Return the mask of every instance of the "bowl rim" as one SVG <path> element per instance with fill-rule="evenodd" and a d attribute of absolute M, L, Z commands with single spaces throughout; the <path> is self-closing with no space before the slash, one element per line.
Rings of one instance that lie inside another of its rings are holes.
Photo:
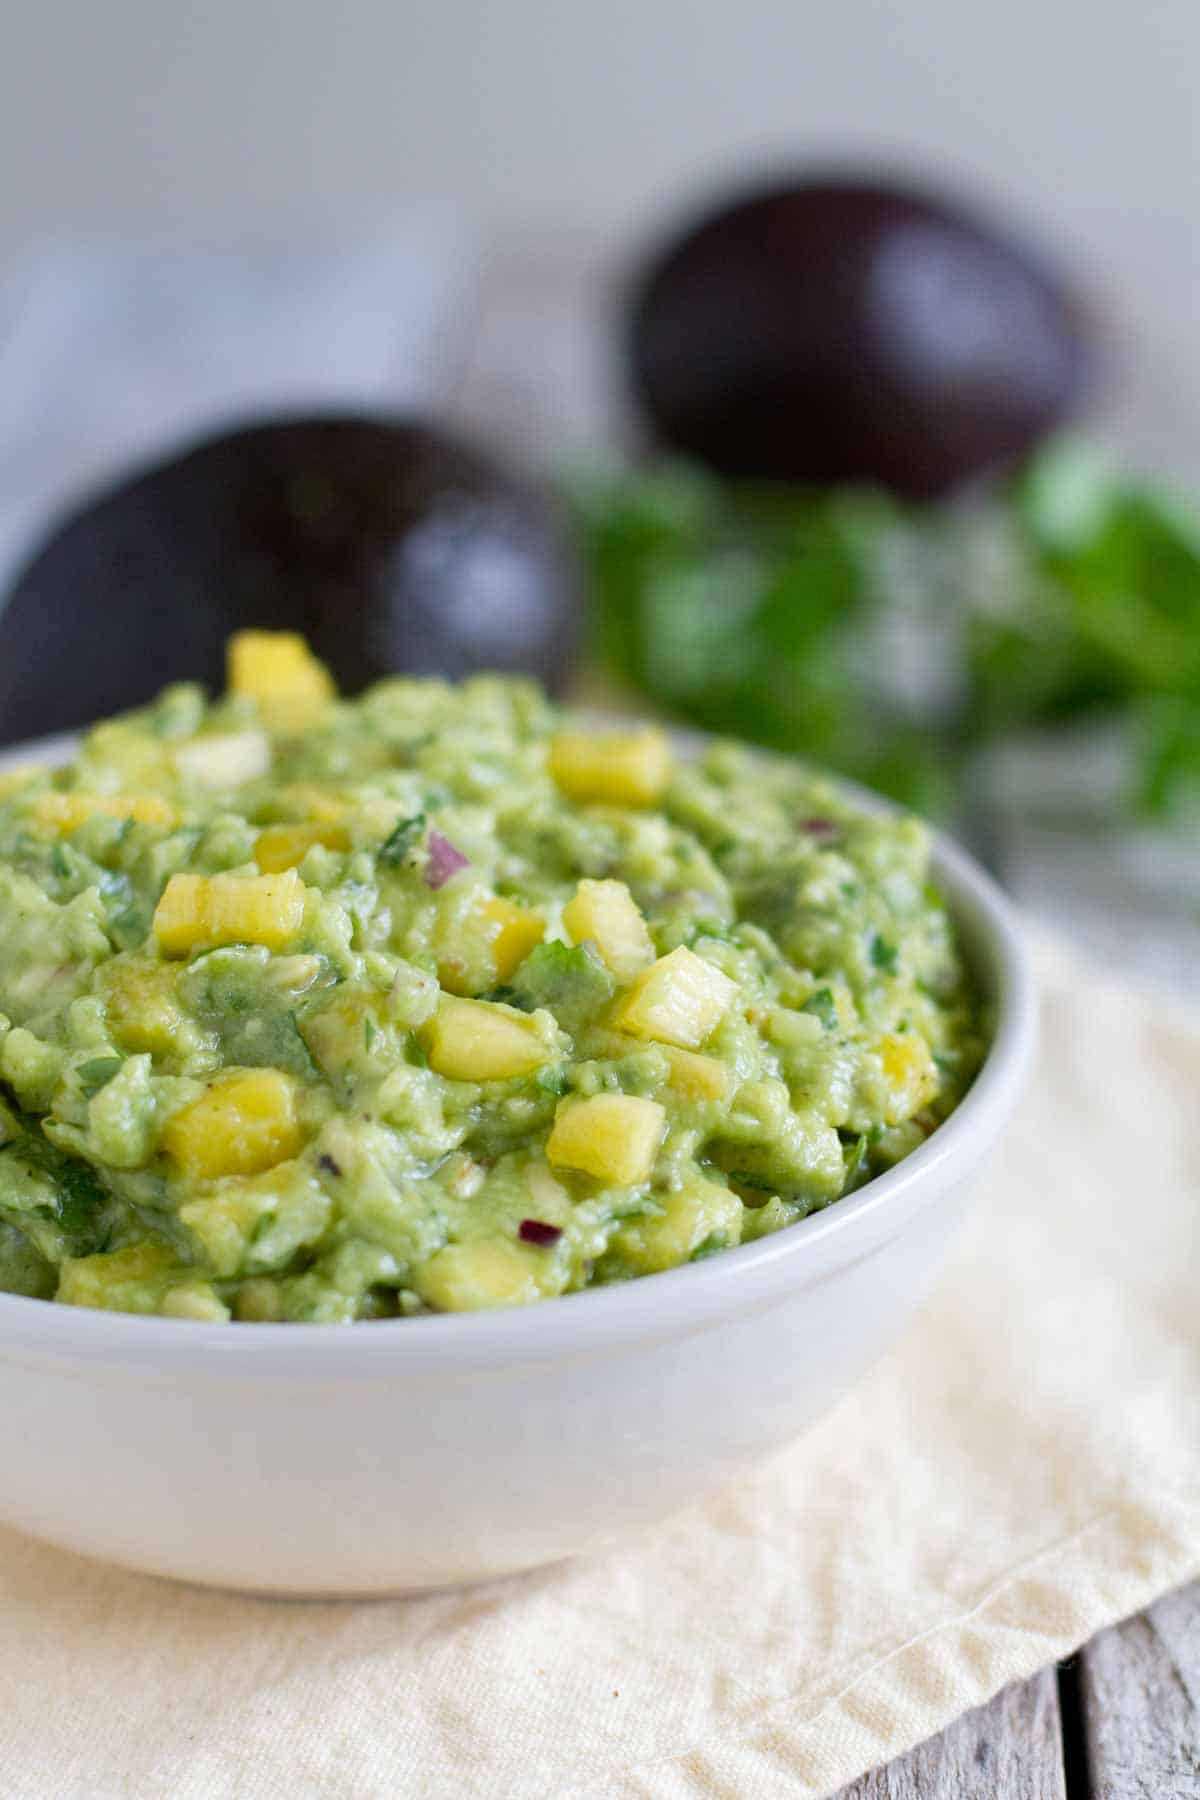
<path fill-rule="evenodd" d="M 903 1231 L 908 1222 L 982 1161 L 1016 1105 L 1031 1066 L 1037 1031 L 1037 996 L 1031 961 L 1015 907 L 972 855 L 942 832 L 933 832 L 931 863 L 934 875 L 985 979 L 994 1012 L 993 1037 L 976 1078 L 954 1112 L 908 1157 L 852 1194 L 777 1232 L 696 1263 L 510 1308 L 351 1323 L 263 1323 L 186 1321 L 67 1306 L 0 1292 L 0 1360 L 125 1365 L 242 1376 L 386 1376 L 433 1369 L 485 1370 L 687 1334 L 708 1322 L 810 1285 Z M 71 754 L 80 734 L 68 733 L 0 749 L 0 769 L 32 761 L 61 761 Z M 869 812 L 898 813 L 905 811 L 857 782 L 819 770 Z M 680 732 L 684 742 L 704 734 Z"/>

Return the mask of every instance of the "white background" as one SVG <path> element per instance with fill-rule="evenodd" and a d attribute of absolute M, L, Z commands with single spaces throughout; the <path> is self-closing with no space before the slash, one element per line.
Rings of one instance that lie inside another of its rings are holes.
<path fill-rule="evenodd" d="M 1151 236 L 1184 257 L 1196 225 L 1200 152 L 1195 116 L 1200 14 L 1194 0 L 747 0 L 472 0 L 408 6 L 395 0 L 205 0 L 47 0 L 7 3 L 0 77 L 0 228 L 11 237 L 51 218 L 126 215 L 174 224 L 198 215 L 374 211 L 415 194 L 448 200 L 489 221 L 610 232 L 645 214 L 659 196 L 740 158 L 842 144 L 948 164 L 1103 253 L 1108 222 L 1148 214 Z"/>

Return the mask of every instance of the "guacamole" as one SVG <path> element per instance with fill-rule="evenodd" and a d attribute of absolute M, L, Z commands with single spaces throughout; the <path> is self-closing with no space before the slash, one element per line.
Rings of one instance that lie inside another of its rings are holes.
<path fill-rule="evenodd" d="M 247 632 L 231 641 L 229 692 L 214 704 L 197 685 L 172 685 L 148 708 L 92 729 L 70 767 L 0 776 L 0 1290 L 72 1304 L 199 1320 L 349 1321 L 520 1304 L 672 1268 L 776 1231 L 847 1194 L 918 1147 L 962 1097 L 986 1047 L 982 1017 L 942 899 L 930 881 L 928 832 L 916 819 L 872 815 L 814 773 L 722 741 L 687 759 L 657 727 L 601 728 L 561 711 L 521 679 L 391 680 L 344 701 L 298 637 Z"/>

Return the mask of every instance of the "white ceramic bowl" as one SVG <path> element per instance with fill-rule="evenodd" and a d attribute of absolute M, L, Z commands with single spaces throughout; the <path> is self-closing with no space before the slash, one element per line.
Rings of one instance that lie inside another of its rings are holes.
<path fill-rule="evenodd" d="M 207 1324 L 126 1316 L 0 1296 L 0 1520 L 46 1541 L 132 1568 L 224 1587 L 292 1595 L 362 1595 L 419 1590 L 495 1577 L 601 1546 L 616 1534 L 655 1522 L 787 1443 L 841 1397 L 903 1328 L 933 1286 L 977 1173 L 1003 1132 L 1026 1075 L 1034 1039 L 1035 1001 L 1019 931 L 1004 897 L 963 851 L 940 842 L 934 864 L 980 978 L 996 1005 L 996 1035 L 984 1067 L 961 1107 L 916 1153 L 853 1196 L 769 1238 L 669 1272 L 508 1311 L 336 1326 Z"/>

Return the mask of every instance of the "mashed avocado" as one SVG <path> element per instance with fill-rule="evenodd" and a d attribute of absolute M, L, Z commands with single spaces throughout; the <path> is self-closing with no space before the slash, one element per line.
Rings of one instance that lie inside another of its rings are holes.
<path fill-rule="evenodd" d="M 929 882 L 927 832 L 916 819 L 869 816 L 814 774 L 724 742 L 687 761 L 652 727 L 602 733 L 557 710 L 528 682 L 393 680 L 343 702 L 300 639 L 247 632 L 231 643 L 229 694 L 213 705 L 195 685 L 173 685 L 148 709 L 96 727 L 68 769 L 7 774 L 0 789 L 0 1289 L 81 1305 L 196 1319 L 344 1321 L 522 1303 L 673 1267 L 779 1229 L 849 1192 L 917 1147 L 963 1096 L 985 1047 L 979 1012 L 942 899 Z"/>

